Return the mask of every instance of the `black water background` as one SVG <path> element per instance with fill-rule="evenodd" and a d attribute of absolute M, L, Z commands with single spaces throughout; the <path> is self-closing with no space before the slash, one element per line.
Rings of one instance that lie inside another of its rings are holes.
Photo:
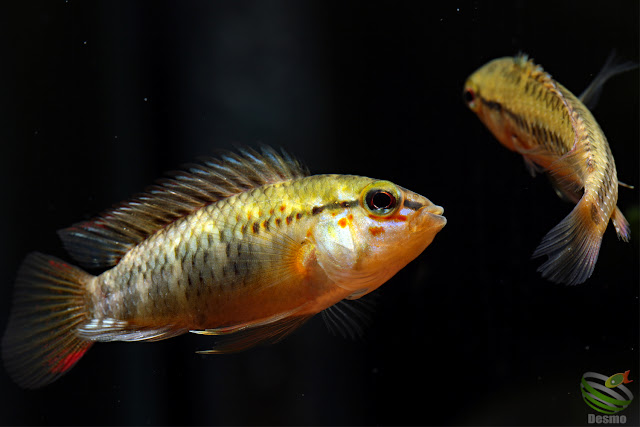
<path fill-rule="evenodd" d="M 579 379 L 587 370 L 609 375 L 630 369 L 634 394 L 639 395 L 638 190 L 621 189 L 619 204 L 634 227 L 632 244 L 620 243 L 608 229 L 594 276 L 581 287 L 558 286 L 540 279 L 530 255 L 544 234 L 570 211 L 542 177 L 531 179 L 518 156 L 501 147 L 460 100 L 465 76 L 492 58 L 526 51 L 574 93 L 581 93 L 614 47 L 622 58 L 638 61 L 638 2 L 349 2 L 245 1 L 223 2 L 117 1 L 87 2 L 70 0 L 3 3 L 0 7 L 0 169 L 3 193 L 0 226 L 0 329 L 6 326 L 15 274 L 23 257 L 33 249 L 68 259 L 54 231 L 91 216 L 143 189 L 166 171 L 217 149 L 260 142 L 284 147 L 304 160 L 314 173 L 350 173 L 389 179 L 424 195 L 445 208 L 449 223 L 426 252 L 380 289 L 373 321 L 360 341 L 331 336 L 319 316 L 282 343 L 228 356 L 199 356 L 193 352 L 211 345 L 207 337 L 186 336 L 152 344 L 97 344 L 65 378 L 39 391 L 20 391 L 0 369 L 0 424 L 249 424 L 286 425 L 405 424 L 586 425 L 589 410 L 580 398 Z M 608 84 L 594 113 L 611 142 L 621 180 L 639 186 L 638 71 L 617 77 Z M 626 412 L 629 424 L 639 423 L 637 400 Z"/>

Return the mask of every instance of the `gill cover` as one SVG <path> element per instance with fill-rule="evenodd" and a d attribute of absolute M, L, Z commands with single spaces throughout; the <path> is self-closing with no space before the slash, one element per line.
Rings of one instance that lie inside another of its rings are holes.
<path fill-rule="evenodd" d="M 374 181 L 363 188 L 355 200 L 346 204 L 344 209 L 337 215 L 328 215 L 323 218 L 316 227 L 315 237 L 317 246 L 317 260 L 327 276 L 340 287 L 354 292 L 350 298 L 356 298 L 365 294 L 368 290 L 379 286 L 379 269 L 362 268 L 362 259 L 368 255 L 369 246 L 366 231 L 371 223 L 380 218 L 385 218 L 395 214 L 403 202 L 403 193 L 396 185 L 388 181 Z"/>

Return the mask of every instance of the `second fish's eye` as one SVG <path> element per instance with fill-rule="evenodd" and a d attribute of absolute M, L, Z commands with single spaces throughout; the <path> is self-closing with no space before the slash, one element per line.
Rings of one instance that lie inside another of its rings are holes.
<path fill-rule="evenodd" d="M 473 90 L 468 88 L 464 90 L 463 94 L 463 98 L 466 104 L 470 106 L 471 107 L 473 107 L 475 99 L 475 94 Z"/>
<path fill-rule="evenodd" d="M 379 212 L 383 214 L 395 208 L 397 201 L 394 195 L 387 191 L 377 189 L 379 190 L 372 190 L 367 193 L 365 200 L 367 206 L 370 210 L 375 212 Z"/>

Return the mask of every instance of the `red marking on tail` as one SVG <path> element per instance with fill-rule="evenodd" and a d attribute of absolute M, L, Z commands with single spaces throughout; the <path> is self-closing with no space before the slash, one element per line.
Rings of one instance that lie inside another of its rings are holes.
<path fill-rule="evenodd" d="M 79 350 L 68 353 L 64 356 L 60 357 L 56 357 L 56 359 L 49 361 L 50 368 L 50 372 L 55 373 L 63 373 L 70 369 L 86 352 L 89 349 L 90 345 L 87 346 Z"/>
<path fill-rule="evenodd" d="M 50 259 L 48 262 L 52 267 L 60 269 L 69 269 L 70 267 L 69 265 L 65 263 L 59 262 L 55 260 Z"/>

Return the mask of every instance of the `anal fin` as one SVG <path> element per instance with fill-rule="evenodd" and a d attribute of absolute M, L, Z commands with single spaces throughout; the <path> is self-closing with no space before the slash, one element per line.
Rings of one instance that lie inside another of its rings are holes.
<path fill-rule="evenodd" d="M 131 342 L 140 341 L 157 341 L 171 338 L 185 333 L 189 330 L 183 328 L 179 328 L 172 325 L 167 325 L 159 327 L 151 326 L 140 326 L 124 321 L 108 318 L 102 319 L 93 319 L 77 328 L 77 332 L 78 336 L 87 340 L 102 342 L 119 341 Z"/>
<path fill-rule="evenodd" d="M 630 239 L 630 232 L 631 234 L 630 226 L 628 222 L 623 214 L 617 206 L 616 206 L 611 217 L 611 220 L 616 231 L 618 238 L 627 243 Z"/>

